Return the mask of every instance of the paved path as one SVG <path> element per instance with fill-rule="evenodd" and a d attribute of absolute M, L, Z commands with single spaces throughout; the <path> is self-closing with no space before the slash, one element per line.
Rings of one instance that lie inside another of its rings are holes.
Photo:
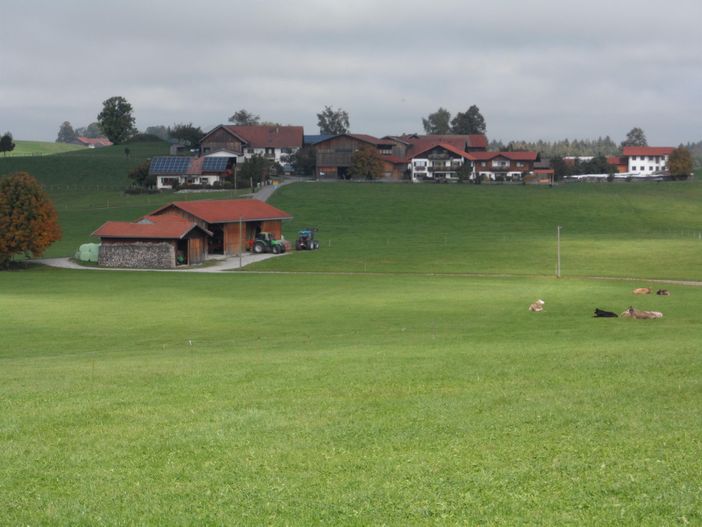
<path fill-rule="evenodd" d="M 270 197 L 276 190 L 282 186 L 302 180 L 301 178 L 294 178 L 290 177 L 292 178 L 287 178 L 278 185 L 268 185 L 263 187 L 252 195 L 253 198 L 262 201 L 267 201 Z"/>
<path fill-rule="evenodd" d="M 48 258 L 31 260 L 31 263 L 36 263 L 58 268 L 101 271 L 122 271 L 179 272 L 202 273 L 213 273 L 236 270 L 253 263 L 276 257 L 285 256 L 285 254 L 278 255 L 270 254 L 255 254 L 245 253 L 241 259 L 241 267 L 239 257 L 235 256 L 223 258 L 216 258 L 208 261 L 208 266 L 184 267 L 173 269 L 139 269 L 117 268 L 108 268 L 93 266 L 86 266 L 78 264 L 69 258 Z"/>

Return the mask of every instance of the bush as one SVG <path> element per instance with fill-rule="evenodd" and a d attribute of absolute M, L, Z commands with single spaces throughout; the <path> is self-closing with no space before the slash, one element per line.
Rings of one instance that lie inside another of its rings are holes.
<path fill-rule="evenodd" d="M 158 194 L 160 191 L 154 188 L 149 188 L 138 186 L 131 186 L 124 190 L 124 193 L 130 195 L 154 194 Z"/>
<path fill-rule="evenodd" d="M 164 142 L 161 138 L 153 134 L 141 133 L 137 133 L 122 143 L 123 144 L 137 143 L 152 142 Z"/>

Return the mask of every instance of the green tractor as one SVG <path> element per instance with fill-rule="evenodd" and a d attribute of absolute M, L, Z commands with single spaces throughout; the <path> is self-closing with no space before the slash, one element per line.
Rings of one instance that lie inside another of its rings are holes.
<path fill-rule="evenodd" d="M 296 250 L 315 250 L 319 249 L 320 245 L 319 241 L 315 239 L 315 233 L 317 232 L 317 228 L 307 228 L 299 231 L 298 236 L 296 243 Z"/>
<path fill-rule="evenodd" d="M 266 253 L 281 254 L 287 251 L 288 249 L 286 240 L 277 240 L 272 232 L 261 232 L 256 235 L 254 239 L 249 241 L 249 248 L 253 253 L 258 254 Z"/>

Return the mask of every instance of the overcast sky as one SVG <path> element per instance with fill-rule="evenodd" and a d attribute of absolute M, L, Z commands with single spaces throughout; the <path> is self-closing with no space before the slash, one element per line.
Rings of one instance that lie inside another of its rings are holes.
<path fill-rule="evenodd" d="M 23 0 L 3 3 L 0 13 L 0 131 L 10 130 L 16 139 L 55 140 L 60 123 L 68 119 L 76 128 L 94 121 L 106 98 L 120 94 L 133 104 L 137 127 L 190 121 L 206 130 L 223 122 L 237 109 L 245 108 L 267 120 L 305 126 L 305 133 L 318 133 L 316 114 L 327 104 L 349 111 L 352 132 L 380 135 L 422 131 L 421 118 L 443 106 L 454 114 L 476 103 L 485 117 L 490 139 L 586 138 L 609 135 L 618 143 L 633 126 L 643 127 L 651 144 L 670 145 L 702 139 L 702 46 L 700 38 L 701 0 L 636 1 L 622 0 L 479 0 L 388 1 L 376 0 L 215 1 L 187 2 L 181 1 Z"/>

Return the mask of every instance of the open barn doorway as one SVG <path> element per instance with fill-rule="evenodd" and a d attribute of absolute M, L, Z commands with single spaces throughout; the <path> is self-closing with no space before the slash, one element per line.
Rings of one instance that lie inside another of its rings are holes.
<path fill-rule="evenodd" d="M 208 226 L 213 235 L 208 239 L 208 254 L 219 255 L 224 255 L 224 233 L 223 228 L 221 224 L 213 224 Z"/>

